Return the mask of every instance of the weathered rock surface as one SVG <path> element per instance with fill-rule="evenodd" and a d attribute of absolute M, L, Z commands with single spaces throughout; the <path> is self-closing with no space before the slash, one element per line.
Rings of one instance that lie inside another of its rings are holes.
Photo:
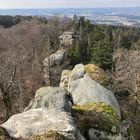
<path fill-rule="evenodd" d="M 76 139 L 75 138 L 74 134 L 76 134 L 76 128 L 72 117 L 68 113 L 59 111 L 54 109 L 48 110 L 44 108 L 40 108 L 36 109 L 33 109 L 13 116 L 5 123 L 2 126 L 7 129 L 10 135 L 16 138 L 20 138 L 21 137 L 25 139 L 32 137 L 34 135 L 39 135 L 43 133 L 47 133 L 47 132 L 52 130 L 64 135 L 65 136 L 72 139 Z"/>
<path fill-rule="evenodd" d="M 54 87 L 43 87 L 41 88 L 37 91 L 34 99 L 30 102 L 29 106 L 25 108 L 25 111 L 32 109 L 43 108 L 50 110 L 48 109 L 54 109 L 63 111 L 70 112 L 71 108 L 70 110 L 68 95 L 67 96 L 67 91 L 62 88 Z"/>
<path fill-rule="evenodd" d="M 48 57 L 44 59 L 43 64 L 44 66 L 48 66 L 51 65 L 49 66 L 59 65 L 63 62 L 66 56 L 66 50 L 61 50 L 57 51 L 57 52 L 52 54 Z"/>
<path fill-rule="evenodd" d="M 91 79 L 86 73 L 84 76 L 85 77 L 78 79 L 80 80 L 75 81 L 71 81 L 70 88 L 71 86 L 70 90 L 73 98 L 74 103 L 78 105 L 83 105 L 87 103 L 104 103 L 111 106 L 117 114 L 120 119 L 120 109 L 116 99 L 111 91 L 106 89 L 96 82 L 92 80 Z"/>
<path fill-rule="evenodd" d="M 106 76 L 104 72 L 100 69 L 97 67 L 93 65 L 88 65 L 84 66 L 83 64 L 77 64 L 72 71 L 70 71 L 66 70 L 62 72 L 60 87 L 63 87 L 68 90 L 68 92 L 72 97 L 74 105 L 72 111 L 73 111 L 73 115 L 76 121 L 76 123 L 78 127 L 84 136 L 86 136 L 86 139 L 93 140 L 102 139 L 115 140 L 121 140 L 120 131 L 120 119 L 121 117 L 120 112 L 120 108 L 116 99 L 113 93 L 109 90 L 105 88 L 95 81 L 101 82 L 99 83 L 103 84 L 105 80 L 106 82 Z M 98 133 L 96 137 L 96 135 L 97 131 Z"/>
<path fill-rule="evenodd" d="M 65 84 L 63 83 L 67 83 L 68 90 L 71 94 L 73 99 L 74 104 L 79 105 L 83 105 L 89 103 L 104 103 L 111 106 L 114 110 L 120 119 L 120 108 L 116 99 L 113 93 L 109 90 L 105 88 L 98 83 L 91 79 L 91 78 L 88 73 L 87 74 L 84 65 L 80 64 L 79 64 L 74 67 L 74 68 L 71 72 L 69 71 L 64 71 L 62 74 L 61 80 L 60 87 L 64 87 Z"/>
<path fill-rule="evenodd" d="M 88 133 L 90 140 L 100 140 L 98 139 L 104 140 L 125 140 L 123 139 L 122 138 L 121 134 L 115 135 L 111 135 L 105 132 L 93 129 L 90 129 L 88 132 Z"/>
<path fill-rule="evenodd" d="M 59 37 L 60 41 L 60 45 L 65 47 L 69 47 L 72 43 L 74 39 L 74 32 L 65 32 Z"/>
<path fill-rule="evenodd" d="M 20 138 L 27 139 L 35 136 L 42 137 L 39 135 L 43 135 L 46 134 L 51 131 L 58 133 L 64 137 L 71 140 L 82 140 L 78 138 L 77 139 L 78 134 L 78 130 L 77 129 L 74 121 L 71 115 L 69 103 L 68 96 L 65 90 L 61 88 L 47 87 L 45 87 L 38 90 L 35 97 L 31 102 L 29 106 L 25 109 L 25 112 L 12 116 L 8 121 L 1 125 L 9 132 L 9 134 L 14 137 L 17 138 L 22 137 Z"/>
<path fill-rule="evenodd" d="M 44 77 L 46 85 L 48 86 L 52 85 L 53 86 L 58 86 L 60 81 L 61 74 L 64 69 L 71 69 L 71 66 L 69 65 L 69 61 L 67 57 L 67 51 L 63 49 L 62 49 L 58 51 L 57 52 L 52 54 L 48 57 L 44 59 L 43 63 L 44 69 L 43 68 L 44 72 Z"/>
<path fill-rule="evenodd" d="M 108 75 L 104 70 L 93 64 L 87 64 L 86 66 L 85 64 L 85 69 L 86 73 L 88 73 L 91 78 L 91 79 L 104 86 L 104 87 L 108 87 L 109 85 L 109 76 Z"/>

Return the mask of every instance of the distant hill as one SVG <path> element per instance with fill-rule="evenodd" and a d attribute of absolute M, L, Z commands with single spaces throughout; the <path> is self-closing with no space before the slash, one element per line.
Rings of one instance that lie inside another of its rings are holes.
<path fill-rule="evenodd" d="M 135 26 L 140 27 L 140 7 L 129 7 L 113 8 L 109 7 L 111 8 L 66 8 L 44 9 L 0 9 L 0 15 L 9 15 L 16 16 L 14 15 L 31 16 L 41 16 L 46 17 L 48 18 L 56 15 L 62 18 L 71 17 L 72 17 L 75 15 L 80 16 L 78 17 L 83 16 L 91 20 L 93 23 L 104 24 L 118 25 Z"/>

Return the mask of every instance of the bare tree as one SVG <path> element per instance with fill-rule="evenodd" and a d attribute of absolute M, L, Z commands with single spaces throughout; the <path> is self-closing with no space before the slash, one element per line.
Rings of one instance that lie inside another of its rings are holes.
<path fill-rule="evenodd" d="M 16 64 L 13 69 L 13 75 L 12 73 L 11 77 L 7 82 L 7 83 L 3 81 L 0 81 L 0 89 L 2 94 L 2 98 L 5 106 L 6 112 L 6 117 L 4 121 L 8 119 L 11 115 L 12 114 L 12 110 L 11 105 L 12 107 L 11 103 L 11 99 L 9 94 L 11 87 L 15 86 L 14 85 L 14 81 L 16 74 Z"/>

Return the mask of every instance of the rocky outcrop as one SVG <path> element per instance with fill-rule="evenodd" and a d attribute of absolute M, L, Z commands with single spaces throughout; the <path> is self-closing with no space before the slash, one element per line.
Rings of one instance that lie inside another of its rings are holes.
<path fill-rule="evenodd" d="M 118 116 L 120 119 L 120 109 L 117 101 L 113 93 L 109 90 L 105 88 L 98 83 L 94 81 L 86 71 L 84 65 L 82 64 L 78 64 L 80 65 L 76 65 L 72 71 L 64 71 L 62 74 L 61 80 L 60 87 L 68 87 L 67 89 L 72 96 L 74 104 L 79 105 L 84 105 L 88 103 L 104 103 L 111 106 Z"/>
<path fill-rule="evenodd" d="M 67 51 L 63 49 L 62 49 L 58 51 L 57 52 L 52 54 L 48 57 L 44 59 L 43 63 L 44 69 L 43 68 L 44 72 L 44 77 L 46 85 L 48 86 L 52 85 L 50 86 L 58 86 L 60 81 L 61 74 L 64 69 L 71 69 L 71 66 L 69 65 L 69 61 L 67 57 Z"/>
<path fill-rule="evenodd" d="M 100 138 L 100 140 L 126 140 L 122 138 L 121 134 L 115 135 L 109 134 L 106 132 L 100 130 L 90 129 L 88 132 L 88 134 L 90 138 L 90 140 L 99 140 L 99 136 Z"/>
<path fill-rule="evenodd" d="M 40 135 L 48 133 L 50 131 L 54 131 L 60 133 L 60 134 L 73 140 L 75 139 L 76 129 L 73 119 L 68 113 L 59 111 L 54 109 L 48 110 L 44 108 L 39 108 L 37 109 L 33 109 L 13 116 L 5 123 L 2 126 L 6 128 L 11 136 L 15 137 L 16 138 L 20 138 L 26 139 L 31 137 L 35 135 L 36 137 L 36 135 L 40 136 Z"/>
<path fill-rule="evenodd" d="M 31 139 L 29 138 L 35 139 L 38 137 L 44 137 L 42 136 L 51 137 L 50 132 L 53 132 L 52 137 L 55 137 L 53 134 L 57 135 L 59 139 L 64 138 L 65 138 L 72 140 L 82 140 L 78 138 L 78 131 L 75 124 L 74 120 L 71 115 L 68 97 L 67 95 L 68 95 L 64 89 L 60 88 L 49 87 L 45 87 L 38 90 L 35 97 L 31 102 L 29 106 L 26 108 L 24 112 L 13 116 L 6 122 L 2 125 L 9 133 L 12 136 L 16 138 Z M 58 139 L 53 139 L 56 140 Z"/>
<path fill-rule="evenodd" d="M 48 57 L 44 59 L 43 64 L 45 66 L 49 66 L 50 65 L 51 66 L 58 65 L 62 64 L 64 60 L 66 57 L 66 50 L 61 50 L 57 51 L 57 52 L 52 54 Z"/>
<path fill-rule="evenodd" d="M 60 110 L 68 112 L 70 112 L 69 100 L 67 95 L 67 91 L 62 88 L 54 87 L 43 87 L 41 88 L 37 91 L 34 99 L 30 102 L 29 106 L 25 108 L 25 111 L 33 109 L 44 108 L 49 110 L 52 109 Z"/>
<path fill-rule="evenodd" d="M 97 140 L 101 139 L 114 140 L 122 140 L 120 120 L 121 119 L 120 108 L 116 99 L 114 95 L 111 91 L 107 89 L 102 86 L 104 83 L 108 83 L 106 73 L 102 70 L 96 66 L 90 64 L 85 66 L 82 64 L 78 64 L 71 70 L 63 70 L 61 78 L 60 87 L 43 87 L 38 90 L 34 98 L 22 113 L 13 116 L 6 122 L 2 126 L 5 130 L 9 132 L 9 136 L 16 138 L 21 138 L 24 140 L 39 140 L 37 139 L 46 140 Z"/>
<path fill-rule="evenodd" d="M 113 93 L 109 90 L 105 88 L 98 83 L 94 81 L 94 79 L 98 81 L 99 79 L 103 83 L 100 77 L 104 77 L 103 75 L 96 77 L 92 68 L 95 68 L 91 65 L 90 65 L 84 66 L 83 64 L 77 64 L 72 71 L 63 71 L 61 79 L 60 87 L 63 87 L 68 90 L 69 93 L 72 97 L 74 105 L 73 108 L 73 113 L 77 124 L 83 135 L 87 135 L 87 136 L 90 140 L 94 139 L 95 135 L 94 136 L 90 135 L 95 133 L 91 133 L 94 128 L 94 132 L 98 130 L 98 131 L 103 133 L 107 137 L 103 137 L 106 138 L 110 137 L 110 140 L 111 140 L 115 137 L 119 137 L 120 133 L 120 119 L 121 117 L 120 112 L 120 108 L 116 99 Z M 88 70 L 87 72 L 87 66 L 89 69 L 89 66 L 90 66 L 90 71 Z M 111 138 L 110 135 L 114 135 Z M 101 72 L 99 71 L 98 71 L 99 74 Z M 98 136 L 102 136 L 101 134 Z M 97 71 L 97 67 L 96 70 Z"/>
<path fill-rule="evenodd" d="M 74 39 L 74 32 L 65 32 L 59 37 L 60 41 L 60 45 L 64 47 L 69 47 L 72 43 Z"/>

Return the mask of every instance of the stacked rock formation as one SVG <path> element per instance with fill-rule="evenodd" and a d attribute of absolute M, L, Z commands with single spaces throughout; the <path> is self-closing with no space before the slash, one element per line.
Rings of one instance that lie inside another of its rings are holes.
<path fill-rule="evenodd" d="M 91 64 L 88 65 L 78 64 L 71 70 L 63 70 L 61 77 L 60 87 L 43 87 L 39 89 L 36 93 L 35 97 L 25 109 L 25 111 L 19 114 L 13 115 L 8 121 L 1 125 L 4 130 L 8 132 L 10 136 L 17 139 L 30 140 L 85 140 L 98 140 L 102 139 L 113 140 L 120 140 L 124 139 L 121 133 L 121 125 L 120 121 L 121 117 L 120 108 L 116 99 L 114 95 L 111 91 L 106 88 L 109 81 L 106 73 L 95 65 Z M 101 85 L 106 85 L 104 87 Z"/>

